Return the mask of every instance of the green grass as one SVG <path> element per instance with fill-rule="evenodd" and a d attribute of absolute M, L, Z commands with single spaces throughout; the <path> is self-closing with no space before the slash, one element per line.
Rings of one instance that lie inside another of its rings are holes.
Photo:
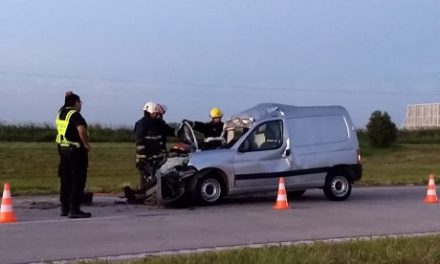
<path fill-rule="evenodd" d="M 427 184 L 429 174 L 440 175 L 440 144 L 404 144 L 402 145 L 397 145 L 387 149 L 375 149 L 364 146 L 361 146 L 361 151 L 363 158 L 363 179 L 357 184 L 370 186 L 373 185 L 422 185 Z"/>
<path fill-rule="evenodd" d="M 406 185 L 410 184 L 421 185 L 427 184 L 429 174 L 440 175 L 440 144 L 405 144 L 386 149 L 374 149 L 367 146 L 362 146 L 363 164 L 364 171 L 362 180 L 356 185 Z M 0 142 L 0 184 L 11 182 L 13 195 L 50 194 L 59 193 L 57 172 L 58 158 L 55 143 Z M 89 175 L 87 185 L 87 189 L 94 192 L 120 192 L 123 186 L 128 184 L 134 186 L 138 184 L 138 175 L 135 166 L 135 155 L 133 143 L 94 143 L 90 158 Z"/>
<path fill-rule="evenodd" d="M 50 194 L 57 193 L 59 189 L 59 183 L 57 174 L 58 164 L 58 157 L 55 143 L 30 143 L 16 142 L 12 143 L 0 142 L 0 184 L 10 181 L 13 194 L 18 195 L 43 194 Z M 87 185 L 87 189 L 94 192 L 120 192 L 123 186 L 129 184 L 136 187 L 138 180 L 137 171 L 135 168 L 135 156 L 134 145 L 131 143 L 95 143 L 89 157 L 89 169 Z"/>
<path fill-rule="evenodd" d="M 275 264 L 299 264 L 303 263 L 312 264 L 318 264 L 322 263 L 331 264 L 347 264 L 351 263 L 356 264 L 372 263 L 379 264 L 411 264 L 418 263 L 429 264 L 440 263 L 440 236 L 428 236 L 426 237 L 398 238 L 390 238 L 371 240 L 361 240 L 339 243 L 328 243 L 318 242 L 307 245 L 301 245 L 285 247 L 267 247 L 252 249 L 243 249 L 213 252 L 197 254 L 164 256 L 156 257 L 149 257 L 142 260 L 132 261 L 127 261 L 122 263 L 145 264 L 216 264 L 237 263 L 264 264 L 268 263 Z M 110 263 L 108 262 L 94 262 L 97 263 Z"/>

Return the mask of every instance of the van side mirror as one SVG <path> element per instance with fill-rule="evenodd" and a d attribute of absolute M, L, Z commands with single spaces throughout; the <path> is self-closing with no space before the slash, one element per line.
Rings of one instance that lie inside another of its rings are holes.
<path fill-rule="evenodd" d="M 291 155 L 291 151 L 290 138 L 287 138 L 286 143 L 287 146 L 282 155 L 283 158 L 286 158 L 290 156 Z"/>
<path fill-rule="evenodd" d="M 285 158 L 291 155 L 291 150 L 290 149 L 286 149 L 283 154 L 282 157 Z"/>

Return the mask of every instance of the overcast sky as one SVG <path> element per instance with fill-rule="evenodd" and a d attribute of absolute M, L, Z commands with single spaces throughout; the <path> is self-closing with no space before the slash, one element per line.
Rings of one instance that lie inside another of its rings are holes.
<path fill-rule="evenodd" d="M 53 123 L 57 110 L 62 105 L 65 90 L 72 90 L 80 95 L 84 103 L 82 112 L 88 122 L 106 125 L 132 125 L 141 115 L 143 103 L 151 100 L 166 104 L 168 109 L 165 119 L 171 123 L 183 119 L 208 120 L 209 109 L 215 106 L 224 110 L 226 117 L 261 102 L 276 102 L 294 105 L 341 105 L 347 108 L 357 127 L 365 127 L 371 113 L 376 110 L 387 111 L 399 126 L 403 123 L 407 104 L 440 102 L 440 1 L 434 0 L 367 0 L 242 1 L 148 0 L 77 0 L 73 1 L 53 0 L 0 0 L 0 123 Z"/>

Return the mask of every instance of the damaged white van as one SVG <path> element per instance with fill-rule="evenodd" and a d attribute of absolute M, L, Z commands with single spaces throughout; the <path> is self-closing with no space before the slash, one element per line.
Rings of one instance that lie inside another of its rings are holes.
<path fill-rule="evenodd" d="M 163 203 L 172 202 L 188 194 L 203 204 L 216 204 L 225 196 L 254 192 L 277 191 L 279 177 L 284 177 L 287 194 L 298 196 L 303 194 L 308 188 L 321 188 L 328 199 L 336 201 L 346 200 L 350 196 L 353 182 L 362 178 L 362 167 L 358 140 L 354 126 L 347 111 L 342 106 L 320 106 L 302 107 L 271 103 L 263 103 L 237 114 L 225 122 L 222 138 L 210 139 L 222 141 L 222 148 L 199 151 L 198 144 L 189 125 L 183 124 L 181 134 L 193 147 L 193 152 L 168 158 L 167 163 L 158 171 L 159 183 L 158 200 Z"/>

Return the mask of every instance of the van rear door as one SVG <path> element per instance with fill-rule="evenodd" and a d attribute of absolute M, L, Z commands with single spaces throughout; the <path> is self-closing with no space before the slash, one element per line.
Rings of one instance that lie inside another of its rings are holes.
<path fill-rule="evenodd" d="M 346 119 L 343 115 L 332 114 L 328 115 L 305 116 L 286 119 L 287 129 L 290 136 L 290 141 L 292 149 L 292 169 L 297 175 L 286 180 L 286 186 L 323 186 L 325 180 L 325 176 L 330 167 L 341 164 L 351 164 L 356 163 L 356 153 L 350 128 Z"/>

